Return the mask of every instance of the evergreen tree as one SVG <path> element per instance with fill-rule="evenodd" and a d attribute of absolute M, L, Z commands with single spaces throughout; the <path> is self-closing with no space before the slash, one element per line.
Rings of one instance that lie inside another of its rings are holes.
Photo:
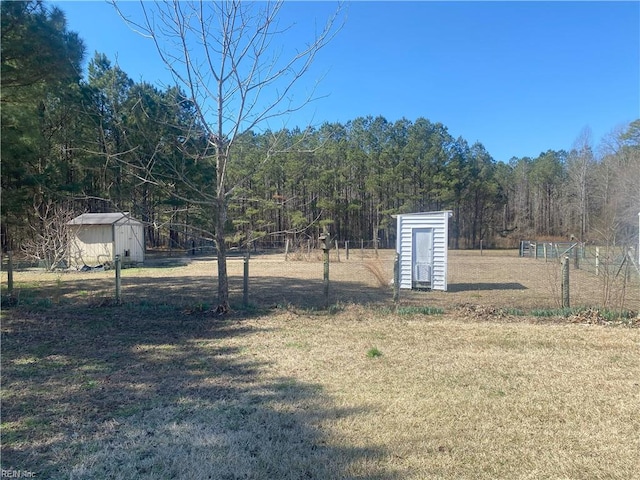
<path fill-rule="evenodd" d="M 0 96 L 1 114 L 2 190 L 2 249 L 12 249 L 18 246 L 22 236 L 30 234 L 24 229 L 27 224 L 37 225 L 39 217 L 45 214 L 45 205 L 65 189 L 73 168 L 71 161 L 72 136 L 68 120 L 75 117 L 72 104 L 80 100 L 79 85 L 84 48 L 83 44 L 76 34 L 67 30 L 64 14 L 57 8 L 48 8 L 38 1 L 21 2 L 0 2 L 1 17 L 0 67 L 2 71 Z"/>

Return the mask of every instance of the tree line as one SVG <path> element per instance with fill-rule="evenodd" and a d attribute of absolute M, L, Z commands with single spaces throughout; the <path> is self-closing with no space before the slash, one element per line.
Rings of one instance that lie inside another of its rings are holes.
<path fill-rule="evenodd" d="M 500 247 L 515 247 L 520 239 L 569 239 L 622 244 L 637 239 L 640 192 L 640 119 L 621 127 L 595 146 L 588 130 L 582 131 L 568 150 L 542 152 L 536 158 L 513 158 L 508 162 L 497 162 L 479 141 L 471 144 L 461 137 L 453 138 L 445 125 L 423 118 L 390 120 L 380 116 L 359 117 L 344 123 L 325 123 L 318 127 L 285 129 L 277 131 L 253 129 L 240 133 L 226 153 L 226 212 L 222 223 L 211 210 L 221 169 L 212 160 L 212 145 L 224 144 L 225 138 L 213 139 L 197 112 L 198 105 L 178 85 L 162 89 L 147 82 L 136 82 L 102 53 L 95 53 L 84 76 L 82 66 L 86 53 L 81 38 L 67 30 L 63 12 L 40 2 L 2 2 L 2 87 L 0 99 L 2 110 L 2 248 L 18 251 L 52 226 L 52 219 L 63 219 L 85 212 L 127 211 L 145 223 L 147 247 L 189 248 L 212 243 L 222 227 L 228 247 L 283 245 L 285 238 L 304 243 L 326 227 L 337 240 L 376 242 L 381 246 L 394 246 L 393 214 L 437 210 L 451 210 L 450 247 L 455 248 Z"/>

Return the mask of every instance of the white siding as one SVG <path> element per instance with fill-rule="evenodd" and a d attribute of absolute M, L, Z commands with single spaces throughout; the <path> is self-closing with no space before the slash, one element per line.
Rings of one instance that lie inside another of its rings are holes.
<path fill-rule="evenodd" d="M 115 250 L 114 255 L 120 255 L 121 260 L 124 262 L 138 263 L 144 261 L 144 229 L 141 223 L 131 219 L 124 219 L 114 224 L 115 244 Z M 127 250 L 129 254 L 126 255 Z"/>
<path fill-rule="evenodd" d="M 72 231 L 75 235 L 71 242 L 70 249 L 70 263 L 76 265 L 86 265 L 95 266 L 112 260 L 113 256 L 113 233 L 111 225 L 83 225 L 85 226 L 72 227 Z"/>
<path fill-rule="evenodd" d="M 412 289 L 413 261 L 413 228 L 433 228 L 433 256 L 432 289 L 447 291 L 447 262 L 448 240 L 448 220 L 451 215 L 451 211 L 442 211 L 397 215 L 397 251 L 400 256 L 400 289 Z"/>

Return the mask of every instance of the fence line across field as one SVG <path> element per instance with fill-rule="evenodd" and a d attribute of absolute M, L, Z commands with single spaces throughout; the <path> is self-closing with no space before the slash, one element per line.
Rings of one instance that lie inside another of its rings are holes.
<path fill-rule="evenodd" d="M 640 301 L 628 300 L 628 298 L 640 297 L 640 266 L 636 260 L 638 253 L 635 249 L 640 247 L 628 246 L 604 246 L 590 245 L 580 242 L 539 242 L 526 240 L 521 242 L 519 252 L 520 256 L 551 262 L 561 261 L 561 274 L 562 307 L 568 307 L 570 302 L 569 293 L 569 274 L 568 269 L 571 258 L 574 270 L 579 270 L 591 275 L 591 282 L 598 287 L 602 306 L 607 307 L 614 305 L 621 310 L 625 308 L 638 310 Z"/>
<path fill-rule="evenodd" d="M 366 241 L 362 239 L 358 241 L 345 240 L 343 241 L 333 241 L 331 252 L 337 261 L 341 261 L 342 255 L 348 261 L 353 255 L 354 250 L 358 251 L 361 260 L 372 256 L 378 259 L 379 255 L 378 241 Z M 300 242 L 296 245 L 288 239 L 285 241 L 284 254 L 285 261 L 300 259 L 309 260 L 313 254 L 318 252 L 322 248 L 317 248 L 314 241 L 310 239 Z"/>
<path fill-rule="evenodd" d="M 325 308 L 332 305 L 354 303 L 427 305 L 446 309 L 461 304 L 484 304 L 500 308 L 519 309 L 525 312 L 540 308 L 560 308 L 568 303 L 563 302 L 561 265 L 558 258 L 535 262 L 534 268 L 530 258 L 521 258 L 517 250 L 504 251 L 488 250 L 449 250 L 449 288 L 447 292 L 395 290 L 394 269 L 395 251 L 390 249 L 364 249 L 364 256 L 357 249 L 346 256 L 347 244 L 340 242 L 340 249 L 332 248 L 327 252 L 330 264 L 328 283 L 324 277 L 324 250 L 289 251 L 286 259 L 284 251 L 256 253 L 234 252 L 228 256 L 230 296 L 233 306 L 258 306 L 291 305 L 304 308 Z M 119 303 L 146 301 L 199 305 L 215 304 L 216 256 L 196 256 L 183 253 L 179 256 L 169 257 L 148 256 L 149 262 L 139 268 L 123 268 L 115 296 Z M 573 249 L 568 252 L 571 282 L 570 306 L 614 307 L 618 310 L 640 311 L 640 279 L 633 258 L 623 257 L 620 248 L 615 252 L 589 246 L 582 250 Z M 80 289 L 86 298 L 113 297 L 115 271 L 101 271 L 35 272 L 33 268 L 17 269 L 13 287 L 17 301 L 35 293 L 32 286 L 27 287 L 23 280 L 24 276 L 37 275 L 41 279 L 49 278 L 49 292 L 62 290 L 61 298 L 79 298 L 71 289 Z M 8 293 L 8 271 L 4 268 L 3 293 Z M 563 248 L 559 244 L 557 252 L 565 252 L 572 244 Z M 579 269 L 573 264 L 578 250 Z M 596 263 L 600 276 L 595 276 Z M 7 256 L 3 267 L 9 266 Z"/>
<path fill-rule="evenodd" d="M 450 292 L 416 291 L 400 291 L 396 290 L 395 252 L 381 249 L 378 259 L 373 254 L 363 260 L 352 255 L 350 261 L 338 256 L 336 249 L 331 249 L 331 300 L 343 300 L 344 277 L 335 279 L 334 272 L 347 270 L 352 273 L 353 280 L 361 281 L 363 289 L 378 288 L 378 299 L 390 303 L 448 304 L 469 302 L 469 297 L 478 302 L 493 302 L 495 294 L 501 291 L 500 296 L 510 290 L 519 291 L 525 296 L 530 296 L 532 300 L 522 302 L 527 305 L 537 303 L 540 308 L 563 308 L 600 305 L 607 308 L 635 311 L 640 310 L 640 281 L 633 278 L 623 287 L 629 290 L 623 297 L 611 299 L 622 274 L 615 278 L 616 270 L 605 280 L 602 266 L 600 280 L 592 274 L 588 268 L 575 268 L 573 249 L 559 261 L 542 263 L 540 273 L 532 273 L 526 259 L 517 260 L 517 252 L 513 261 L 513 266 L 504 271 L 505 279 L 496 281 L 488 277 L 490 268 L 496 253 L 484 250 L 483 255 L 476 251 L 449 251 L 456 260 L 450 264 Z M 288 260 L 272 261 L 273 268 L 277 270 L 277 278 L 298 278 L 301 271 L 316 272 L 315 277 L 300 282 L 298 288 L 302 289 L 306 285 L 315 284 L 316 288 L 309 288 L 308 298 L 311 303 L 329 304 L 327 292 L 323 287 L 328 281 L 322 279 L 322 254 L 318 251 L 312 251 L 308 259 Z M 242 297 L 256 299 L 253 282 L 263 280 L 252 274 L 242 285 L 249 285 L 250 294 Z M 529 286 L 528 281 L 546 275 L 547 286 Z M 587 254 L 580 266 L 590 266 L 591 255 Z M 482 267 L 474 267 L 479 260 L 483 261 Z M 282 298 L 286 302 L 287 293 L 283 291 Z M 603 289 L 614 291 L 605 295 Z M 571 265 L 571 272 L 578 271 L 585 273 L 568 273 Z M 500 253 L 499 258 L 504 259 L 505 255 Z M 569 276 L 571 277 L 571 294 L 570 290 Z M 629 268 L 636 268 L 629 262 Z M 460 302 L 457 297 L 465 297 Z"/>
<path fill-rule="evenodd" d="M 546 260 L 561 259 L 568 255 L 573 258 L 574 267 L 588 270 L 597 275 L 608 269 L 617 269 L 617 276 L 623 267 L 627 267 L 631 273 L 636 272 L 640 275 L 640 266 L 635 260 L 638 254 L 633 247 L 621 246 L 603 246 L 587 245 L 581 242 L 545 242 L 521 241 L 520 248 L 520 256 Z"/>

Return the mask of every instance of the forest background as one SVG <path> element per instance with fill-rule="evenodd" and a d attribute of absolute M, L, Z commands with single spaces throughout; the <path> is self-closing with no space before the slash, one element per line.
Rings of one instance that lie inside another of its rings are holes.
<path fill-rule="evenodd" d="M 516 247 L 520 239 L 574 239 L 600 244 L 637 245 L 640 192 L 640 120 L 616 128 L 596 146 L 588 127 L 579 134 L 570 150 L 548 150 L 535 157 L 512 158 L 509 162 L 496 162 L 481 143 L 451 137 L 446 126 L 423 117 L 411 120 L 366 116 L 343 123 L 325 123 L 318 127 L 246 132 L 234 141 L 228 174 L 230 189 L 225 235 L 230 248 L 282 246 L 287 238 L 301 245 L 327 227 L 337 241 L 362 241 L 388 248 L 395 244 L 392 214 L 436 210 L 451 210 L 450 247 L 456 248 L 499 247 Z M 193 192 L 214 194 L 216 174 L 215 165 L 208 161 L 206 130 L 198 123 L 195 106 L 177 86 L 161 89 L 147 82 L 135 82 L 105 55 L 96 52 L 84 78 L 81 66 L 86 54 L 81 37 L 67 29 L 63 11 L 38 2 L 2 2 L 1 116 L 2 158 L 2 248 L 34 256 L 42 255 L 41 243 L 56 236 L 70 218 L 81 213 L 124 211 L 145 222 L 147 248 L 187 248 L 213 245 L 216 224 L 208 203 L 194 200 Z"/>

